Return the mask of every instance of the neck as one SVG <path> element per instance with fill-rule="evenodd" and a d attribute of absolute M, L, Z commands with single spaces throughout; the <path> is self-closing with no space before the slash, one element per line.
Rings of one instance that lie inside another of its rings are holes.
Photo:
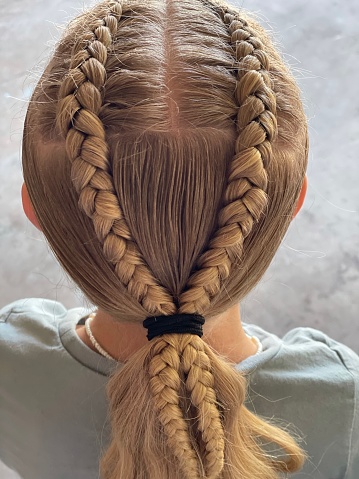
<path fill-rule="evenodd" d="M 238 303 L 222 314 L 205 322 L 203 326 L 203 334 L 202 339 L 214 349 L 219 354 L 224 357 L 229 361 L 236 364 L 257 352 L 257 345 L 248 338 L 242 326 L 240 318 L 240 308 Z M 102 310 L 98 310 L 91 323 L 91 330 L 96 340 L 112 357 L 121 362 L 125 362 L 133 354 L 142 347 L 148 343 L 147 334 L 147 329 L 143 327 L 142 323 L 119 322 L 115 320 L 109 315 Z M 83 329 L 77 328 L 77 332 L 82 340 L 92 349 L 97 352 L 96 348 L 92 344 L 86 333 Z"/>

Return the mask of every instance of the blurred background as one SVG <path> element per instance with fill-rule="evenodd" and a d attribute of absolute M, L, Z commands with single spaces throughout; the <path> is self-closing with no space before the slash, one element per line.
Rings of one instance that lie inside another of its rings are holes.
<path fill-rule="evenodd" d="M 298 1 L 233 0 L 231 2 L 257 14 L 258 20 L 275 35 L 278 45 L 301 87 L 309 121 L 310 149 L 307 196 L 303 208 L 293 222 L 273 262 L 259 285 L 241 304 L 241 314 L 243 322 L 256 324 L 280 336 L 293 328 L 301 326 L 319 329 L 359 353 L 359 184 L 359 97 L 358 93 L 359 61 L 359 3 L 355 0 L 344 2 L 334 0 Z M 0 182 L 0 307 L 23 297 L 42 297 L 58 300 L 69 308 L 86 304 L 84 298 L 59 267 L 42 236 L 27 220 L 22 211 L 20 193 L 22 181 L 21 164 L 22 126 L 29 98 L 64 24 L 84 7 L 95 3 L 76 0 L 19 0 L 12 2 L 0 1 L 0 24 L 2 35 L 0 46 L 0 112 Z M 0 478 L 13 479 L 19 477 L 0 462 Z"/>

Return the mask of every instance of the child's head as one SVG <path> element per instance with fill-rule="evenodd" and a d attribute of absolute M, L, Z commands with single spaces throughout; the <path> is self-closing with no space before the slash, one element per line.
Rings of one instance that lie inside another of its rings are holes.
<path fill-rule="evenodd" d="M 147 313 L 167 313 L 177 308 L 212 316 L 241 300 L 259 281 L 272 259 L 291 221 L 306 170 L 306 122 L 297 86 L 263 29 L 244 15 L 248 24 L 231 22 L 232 18 L 221 13 L 221 8 L 202 2 L 176 2 L 165 12 L 163 2 L 133 1 L 117 7 L 113 16 L 109 15 L 109 2 L 103 2 L 71 23 L 35 90 L 26 117 L 23 146 L 24 177 L 39 221 L 60 262 L 93 302 L 117 317 L 143 318 Z"/>
<path fill-rule="evenodd" d="M 267 34 L 251 17 L 226 3 L 217 1 L 183 0 L 177 1 L 103 1 L 70 23 L 33 94 L 26 117 L 23 142 L 24 179 L 41 228 L 62 265 L 91 301 L 119 320 L 143 321 L 146 316 L 171 314 L 175 312 L 201 313 L 207 319 L 214 317 L 242 299 L 259 281 L 268 267 L 292 220 L 304 180 L 307 163 L 307 125 L 298 87 Z M 205 466 L 216 478 L 224 466 L 225 477 L 237 477 L 221 459 Z M 155 475 L 137 476 L 162 478 L 162 464 Z M 187 477 L 184 472 L 170 477 Z M 215 370 L 224 373 L 218 363 Z M 251 466 L 244 462 L 247 474 Z"/>

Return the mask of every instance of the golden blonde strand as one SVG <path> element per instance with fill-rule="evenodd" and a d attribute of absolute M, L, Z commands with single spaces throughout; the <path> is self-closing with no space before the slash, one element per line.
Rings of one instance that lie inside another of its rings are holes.
<path fill-rule="evenodd" d="M 184 479 L 196 479 L 200 477 L 199 472 L 197 456 L 190 441 L 189 430 L 188 426 L 184 418 L 180 405 L 179 393 L 181 385 L 181 379 L 179 373 L 181 365 L 179 350 L 179 341 L 183 341 L 183 335 L 175 335 L 163 334 L 153 348 L 154 355 L 149 364 L 150 387 L 153 399 L 154 408 L 158 411 L 158 418 L 162 426 L 167 438 L 168 445 L 178 460 L 184 475 Z"/>
<path fill-rule="evenodd" d="M 187 283 L 187 288 L 180 296 L 180 312 L 185 313 L 195 311 L 202 314 L 206 311 L 213 297 L 217 294 L 230 273 L 231 265 L 241 257 L 244 239 L 250 234 L 254 223 L 258 221 L 267 204 L 267 175 L 266 171 L 272 154 L 271 144 L 277 136 L 276 102 L 268 72 L 270 65 L 262 43 L 257 39 L 245 20 L 241 19 L 238 14 L 229 13 L 226 9 L 219 9 L 224 22 L 228 27 L 235 56 L 234 66 L 237 71 L 235 94 L 238 103 L 237 126 L 238 136 L 235 147 L 235 155 L 230 165 L 227 185 L 223 197 L 224 205 L 218 215 L 218 228 L 209 242 L 207 250 L 198 258 L 195 272 L 191 275 Z"/>
<path fill-rule="evenodd" d="M 110 1 L 104 11 L 104 18 L 95 21 L 93 33 L 88 33 L 76 42 L 73 48 L 70 69 L 60 88 L 56 125 L 66 139 L 66 151 L 71 163 L 71 178 L 79 197 L 79 206 L 92 220 L 96 234 L 102 245 L 105 256 L 114 267 L 116 273 L 131 295 L 137 298 L 141 305 L 151 314 L 170 314 L 176 310 L 171 295 L 154 277 L 145 262 L 130 232 L 114 189 L 105 129 L 98 115 L 102 106 L 102 97 L 101 93 L 106 81 L 106 65 L 108 50 L 117 31 L 122 12 L 122 4 L 118 1 Z"/>
<path fill-rule="evenodd" d="M 198 421 L 197 428 L 205 445 L 204 464 L 207 479 L 216 479 L 220 474 L 223 469 L 224 463 L 224 449 L 225 445 L 223 425 L 221 421 L 220 413 L 217 404 L 217 399 L 214 387 L 214 378 L 212 372 L 211 362 L 206 352 L 205 344 L 199 336 L 191 335 L 185 343 L 182 353 L 181 362 L 182 360 L 183 370 L 186 376 L 186 387 L 190 394 L 192 404 L 198 409 Z"/>

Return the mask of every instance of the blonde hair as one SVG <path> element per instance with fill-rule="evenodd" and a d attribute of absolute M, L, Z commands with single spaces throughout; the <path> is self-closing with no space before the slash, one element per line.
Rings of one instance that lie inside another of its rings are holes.
<path fill-rule="evenodd" d="M 99 3 L 69 23 L 34 91 L 25 120 L 23 143 L 24 177 L 38 220 L 58 260 L 89 299 L 117 320 L 140 322 L 148 316 L 198 312 L 210 320 L 240 301 L 261 280 L 290 224 L 306 171 L 308 148 L 307 125 L 298 88 L 266 32 L 247 14 L 222 1 L 198 0 L 165 1 L 113 0 Z M 107 388 L 112 429 L 111 442 L 100 463 L 102 479 L 278 478 L 280 472 L 295 472 L 302 467 L 306 454 L 287 431 L 249 411 L 246 406 L 247 379 L 197 335 L 166 334 L 153 339 L 112 372 Z M 266 443 L 275 443 L 285 454 L 279 458 L 264 451 Z"/>

